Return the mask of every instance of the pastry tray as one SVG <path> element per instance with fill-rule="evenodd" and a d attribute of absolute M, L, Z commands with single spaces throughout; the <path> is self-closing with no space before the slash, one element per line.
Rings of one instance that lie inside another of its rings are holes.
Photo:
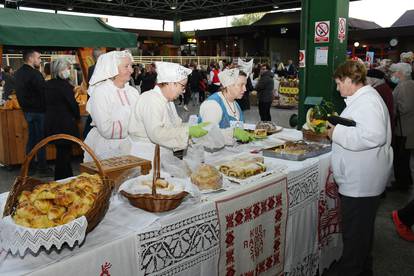
<path fill-rule="evenodd" d="M 276 158 L 294 161 L 301 161 L 306 159 L 311 158 L 327 153 L 331 151 L 331 145 L 316 143 L 311 143 L 307 142 L 310 144 L 317 144 L 321 146 L 322 147 L 318 150 L 307 152 L 303 154 L 286 154 L 278 153 L 273 150 L 279 146 L 265 149 L 263 149 L 263 156 L 267 157 Z"/>

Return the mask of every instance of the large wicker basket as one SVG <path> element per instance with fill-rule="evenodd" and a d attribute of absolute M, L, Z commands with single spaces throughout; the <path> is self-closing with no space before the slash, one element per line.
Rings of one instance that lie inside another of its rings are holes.
<path fill-rule="evenodd" d="M 156 145 L 155 149 L 153 169 L 152 194 L 131 194 L 122 190 L 119 192 L 129 200 L 130 204 L 138 208 L 146 210 L 150 212 L 163 212 L 175 209 L 181 204 L 182 200 L 186 197 L 188 193 L 183 191 L 177 194 L 171 195 L 166 195 L 158 194 L 157 195 L 155 181 L 160 178 L 160 146 Z"/>
<path fill-rule="evenodd" d="M 41 148 L 50 142 L 63 139 L 64 140 L 68 140 L 79 144 L 85 151 L 89 153 L 95 162 L 103 183 L 103 187 L 97 196 L 92 206 L 85 215 L 88 223 L 86 233 L 88 233 L 96 227 L 103 218 L 109 206 L 109 202 L 113 186 L 111 181 L 104 174 L 101 164 L 92 150 L 92 149 L 85 144 L 78 138 L 64 134 L 57 134 L 46 138 L 39 142 L 26 157 L 22 165 L 20 175 L 16 179 L 12 187 L 7 199 L 3 214 L 3 217 L 13 214 L 16 208 L 18 202 L 18 198 L 22 191 L 31 191 L 38 185 L 43 183 L 42 181 L 28 176 L 29 164 L 38 151 Z"/>

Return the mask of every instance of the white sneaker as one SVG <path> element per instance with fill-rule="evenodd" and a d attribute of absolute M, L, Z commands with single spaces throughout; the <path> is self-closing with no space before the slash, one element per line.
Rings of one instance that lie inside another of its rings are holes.
<path fill-rule="evenodd" d="M 188 107 L 186 106 L 188 105 L 185 105 L 183 106 L 184 110 L 189 111 Z"/>

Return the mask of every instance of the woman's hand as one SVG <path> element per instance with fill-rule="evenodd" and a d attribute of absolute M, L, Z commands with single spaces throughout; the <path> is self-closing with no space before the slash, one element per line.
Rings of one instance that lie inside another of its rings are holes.
<path fill-rule="evenodd" d="M 332 137 L 335 127 L 335 126 L 328 122 L 327 122 L 328 124 L 327 135 L 332 142 Z"/>

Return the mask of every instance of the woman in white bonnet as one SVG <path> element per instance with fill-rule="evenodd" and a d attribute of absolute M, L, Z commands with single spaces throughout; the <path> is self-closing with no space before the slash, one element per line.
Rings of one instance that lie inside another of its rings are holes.
<path fill-rule="evenodd" d="M 237 68 L 227 69 L 219 73 L 219 78 L 223 88 L 221 92 L 215 93 L 200 105 L 200 117 L 203 122 L 209 122 L 218 125 L 222 132 L 225 138 L 225 144 L 232 144 L 234 141 L 233 137 L 244 142 L 247 142 L 253 139 L 253 136 L 243 130 L 244 117 L 243 112 L 236 100 L 242 98 L 244 93 L 246 90 L 247 74 Z"/>
<path fill-rule="evenodd" d="M 197 138 L 205 135 L 208 132 L 202 128 L 205 124 L 201 124 L 190 127 L 184 123 L 177 113 L 174 102 L 178 97 L 184 93 L 188 78 L 192 71 L 176 63 L 164 62 L 156 62 L 157 84 L 153 89 L 143 93 L 137 101 L 129 126 L 129 131 L 134 143 L 134 147 L 133 154 L 146 159 L 152 160 L 155 144 L 159 144 L 163 150 L 176 151 L 187 149 L 189 137 L 193 137 Z"/>
<path fill-rule="evenodd" d="M 93 74 L 89 82 L 90 86 L 88 90 L 89 98 L 86 109 L 90 114 L 92 118 L 91 126 L 93 127 L 85 139 L 85 143 L 92 148 L 99 158 L 104 159 L 129 154 L 131 148 L 131 144 L 128 133 L 129 122 L 131 111 L 139 96 L 138 91 L 128 84 L 133 71 L 132 66 L 133 60 L 130 51 L 113 51 L 108 53 L 101 55 L 98 60 Z M 84 162 L 91 161 L 91 157 L 85 152 Z"/>

